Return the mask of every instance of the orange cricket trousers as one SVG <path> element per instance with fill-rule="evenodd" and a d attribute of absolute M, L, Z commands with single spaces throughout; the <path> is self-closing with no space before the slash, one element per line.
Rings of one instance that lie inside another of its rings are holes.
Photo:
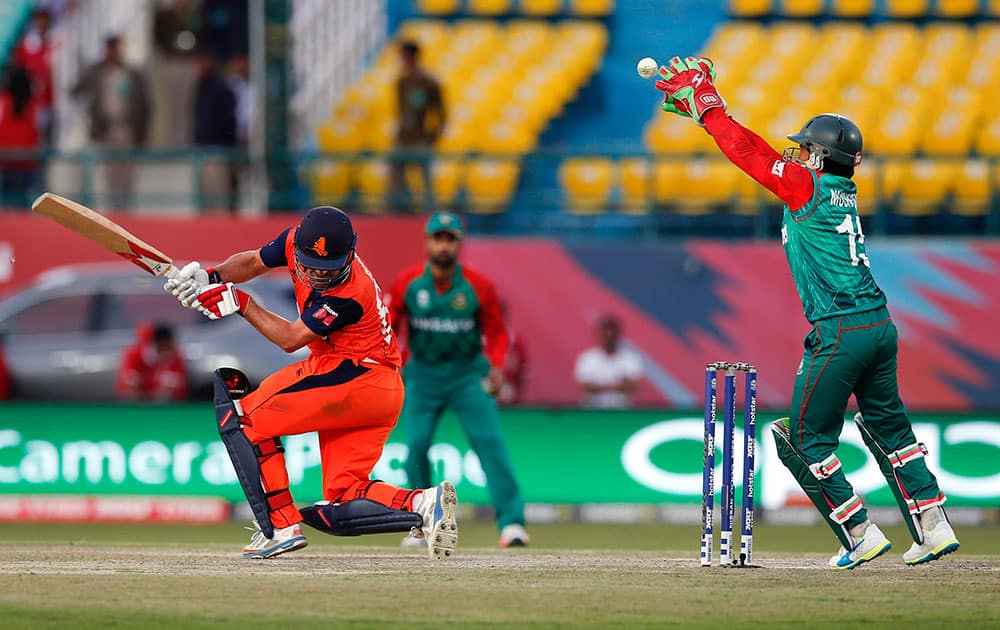
<path fill-rule="evenodd" d="M 396 367 L 363 362 L 359 365 L 351 360 L 332 355 L 312 355 L 305 360 L 288 366 L 265 379 L 258 388 L 242 398 L 244 433 L 260 451 L 261 474 L 273 525 L 280 528 L 300 522 L 302 518 L 292 499 L 284 454 L 276 448 L 279 437 L 317 431 L 321 456 L 324 499 L 334 503 L 360 498 L 366 498 L 395 509 L 412 511 L 412 498 L 420 491 L 403 489 L 369 478 L 400 413 L 404 397 L 404 385 Z"/>

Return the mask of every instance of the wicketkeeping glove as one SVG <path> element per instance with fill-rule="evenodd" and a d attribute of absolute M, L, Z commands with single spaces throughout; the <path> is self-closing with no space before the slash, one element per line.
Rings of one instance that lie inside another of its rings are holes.
<path fill-rule="evenodd" d="M 666 111 L 694 118 L 700 125 L 704 115 L 708 110 L 719 107 L 725 110 L 726 104 L 713 83 L 716 75 L 714 66 L 710 59 L 689 57 L 684 60 L 674 56 L 668 66 L 661 66 L 659 73 L 661 78 L 656 81 L 656 87 L 665 93 L 665 99 L 662 108 Z"/>
<path fill-rule="evenodd" d="M 211 284 L 204 288 L 198 295 L 192 306 L 205 314 L 210 319 L 218 319 L 236 313 L 244 316 L 251 301 L 251 296 L 238 288 L 232 283 L 225 283 L 221 284 Z"/>
<path fill-rule="evenodd" d="M 221 278 L 215 268 L 202 269 L 200 263 L 193 261 L 184 266 L 176 275 L 164 284 L 164 290 L 174 295 L 182 305 L 188 308 L 195 308 L 193 304 L 197 298 L 198 294 L 210 284 L 221 283 Z"/>

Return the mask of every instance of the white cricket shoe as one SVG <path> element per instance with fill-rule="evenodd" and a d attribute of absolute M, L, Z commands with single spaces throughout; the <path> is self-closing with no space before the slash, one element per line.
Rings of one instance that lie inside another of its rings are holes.
<path fill-rule="evenodd" d="M 404 548 L 426 548 L 426 541 L 420 528 L 415 527 L 411 529 L 411 533 L 402 539 L 399 545 Z"/>
<path fill-rule="evenodd" d="M 520 547 L 528 546 L 530 538 L 523 525 L 517 524 L 510 524 L 502 528 L 499 541 L 499 546 L 503 548 Z"/>
<path fill-rule="evenodd" d="M 454 486 L 451 482 L 445 481 L 435 487 L 423 490 L 419 507 L 416 511 L 422 518 L 421 531 L 427 545 L 429 557 L 440 559 L 444 559 L 451 556 L 456 548 L 458 537 L 458 532 L 456 516 L 457 506 L 457 494 Z"/>
<path fill-rule="evenodd" d="M 914 542 L 910 549 L 903 554 L 904 563 L 908 565 L 915 565 L 935 560 L 958 549 L 960 544 L 951 526 L 946 519 L 942 518 L 932 529 L 924 532 L 924 544 Z"/>
<path fill-rule="evenodd" d="M 892 545 L 880 529 L 873 523 L 869 523 L 860 539 L 855 539 L 854 547 L 849 551 L 843 547 L 829 560 L 829 567 L 838 570 L 852 569 L 864 563 L 874 559 L 890 550 Z"/>
<path fill-rule="evenodd" d="M 303 548 L 309 543 L 302 532 L 301 524 L 296 524 L 288 527 L 275 529 L 273 538 L 268 539 L 260 529 L 258 523 L 254 519 L 252 528 L 244 528 L 255 532 L 250 542 L 243 550 L 244 558 L 259 559 L 270 558 L 281 554 Z"/>

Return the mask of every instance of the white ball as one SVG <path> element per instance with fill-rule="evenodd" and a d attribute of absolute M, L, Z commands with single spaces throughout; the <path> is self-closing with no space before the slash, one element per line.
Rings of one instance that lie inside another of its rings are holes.
<path fill-rule="evenodd" d="M 640 76 L 645 79 L 649 79 L 656 75 L 658 71 L 658 64 L 652 57 L 646 57 L 641 59 L 640 59 L 637 65 L 637 71 Z"/>

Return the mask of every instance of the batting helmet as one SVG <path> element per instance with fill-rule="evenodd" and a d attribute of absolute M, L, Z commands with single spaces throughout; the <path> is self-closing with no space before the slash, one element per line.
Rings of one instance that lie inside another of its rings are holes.
<path fill-rule="evenodd" d="M 791 140 L 810 149 L 810 166 L 821 171 L 824 160 L 829 160 L 842 166 L 853 168 L 861 163 L 862 155 L 862 135 L 860 129 L 850 120 L 837 114 L 825 113 L 811 117 L 798 133 L 787 136 Z"/>
<path fill-rule="evenodd" d="M 295 257 L 300 277 L 319 291 L 341 284 L 348 278 L 355 253 L 357 235 L 347 214 L 337 208 L 329 206 L 319 206 L 308 211 L 296 231 L 294 238 Z M 325 273 L 310 273 L 310 270 L 318 270 Z"/>

